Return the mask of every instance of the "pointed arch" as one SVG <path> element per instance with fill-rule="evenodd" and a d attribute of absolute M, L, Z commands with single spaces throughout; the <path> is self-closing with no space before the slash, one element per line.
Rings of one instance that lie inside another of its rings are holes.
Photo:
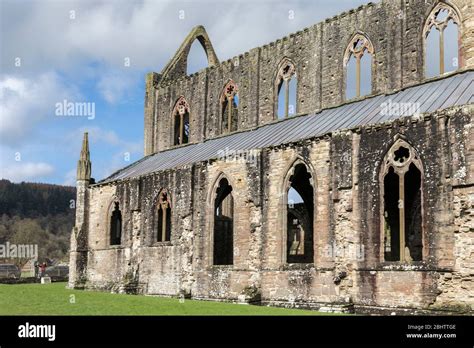
<path fill-rule="evenodd" d="M 211 205 L 215 198 L 215 190 L 217 187 L 220 180 L 225 178 L 230 184 L 233 187 L 235 187 L 234 183 L 231 176 L 227 175 L 224 171 L 220 171 L 217 175 L 212 181 L 212 183 L 208 186 L 207 199 L 207 206 Z"/>
<path fill-rule="evenodd" d="M 207 56 L 202 44 L 198 40 L 194 40 L 190 47 L 189 51 L 187 55 L 186 64 L 186 75 L 189 76 L 198 73 L 202 70 L 207 68 L 209 65 Z"/>
<path fill-rule="evenodd" d="M 279 119 L 286 118 L 297 113 L 297 76 L 296 67 L 293 61 L 287 57 L 284 57 L 280 62 L 277 67 L 274 83 L 274 118 Z"/>
<path fill-rule="evenodd" d="M 303 158 L 302 156 L 298 155 L 293 158 L 293 159 L 291 163 L 286 167 L 284 172 L 285 174 L 283 177 L 281 189 L 283 191 L 286 186 L 289 179 L 294 173 L 295 168 L 298 164 L 302 164 L 307 167 L 308 172 L 311 174 L 311 183 L 312 185 L 316 185 L 316 181 L 315 170 L 314 166 L 308 161 Z"/>
<path fill-rule="evenodd" d="M 187 74 L 187 61 L 190 49 L 195 40 L 198 40 L 202 47 L 206 55 L 208 62 L 208 66 L 211 67 L 219 64 L 219 61 L 208 35 L 204 27 L 200 25 L 193 28 L 170 61 L 161 72 L 163 79 L 172 78 L 179 76 L 183 76 Z"/>
<path fill-rule="evenodd" d="M 120 203 L 117 197 L 113 196 L 110 202 L 107 209 L 107 239 L 110 246 L 118 245 L 122 245 L 123 229 L 123 225 L 122 212 L 120 207 Z"/>
<path fill-rule="evenodd" d="M 282 184 L 282 214 L 281 212 L 282 222 L 282 253 L 283 263 L 314 263 L 314 224 L 316 212 L 315 205 L 316 200 L 315 195 L 316 189 L 314 172 L 312 166 L 298 156 L 293 162 L 287 171 Z"/>
<path fill-rule="evenodd" d="M 152 205 L 153 226 L 154 234 L 154 241 L 159 242 L 166 242 L 171 241 L 172 220 L 172 206 L 171 197 L 167 189 L 163 188 L 158 194 L 155 198 Z"/>
<path fill-rule="evenodd" d="M 173 139 L 172 143 L 175 145 L 180 145 L 185 144 L 189 142 L 190 130 L 190 109 L 189 105 L 184 96 L 180 96 L 176 102 L 174 107 L 172 111 L 173 135 Z"/>
<path fill-rule="evenodd" d="M 233 265 L 234 261 L 233 257 L 234 249 L 234 207 L 233 188 L 230 182 L 222 172 L 217 178 L 212 188 L 212 193 L 210 194 L 211 202 L 210 207 L 212 208 L 211 227 L 210 249 L 212 257 L 212 265 Z"/>
<path fill-rule="evenodd" d="M 238 130 L 238 105 L 239 101 L 238 96 L 238 88 L 235 82 L 231 78 L 223 88 L 220 99 L 221 113 L 221 134 L 230 132 Z"/>
<path fill-rule="evenodd" d="M 380 196 L 380 219 L 382 248 L 380 252 L 382 260 L 403 262 L 422 261 L 426 256 L 424 227 L 423 198 L 423 188 L 424 172 L 421 159 L 415 148 L 400 136 L 387 151 L 382 162 L 379 174 Z"/>
<path fill-rule="evenodd" d="M 375 52 L 373 44 L 367 35 L 361 32 L 358 32 L 353 35 L 348 44 L 344 53 L 343 62 L 344 79 L 343 90 L 345 99 L 350 99 L 353 97 L 359 97 L 364 94 L 361 93 L 362 87 L 365 87 L 364 95 L 372 93 L 375 71 L 375 67 L 374 63 L 375 59 Z M 366 65 L 365 74 L 369 73 L 371 76 L 362 76 L 362 66 Z M 363 86 L 361 82 L 364 77 L 369 86 Z"/>
<path fill-rule="evenodd" d="M 423 31 L 423 43 L 424 71 L 426 77 L 430 77 L 444 74 L 446 72 L 456 70 L 464 65 L 463 61 L 462 46 L 462 25 L 460 13 L 456 7 L 445 2 L 438 2 L 430 12 L 426 19 Z M 452 30 L 456 30 L 456 42 L 447 42 L 445 35 Z M 429 67 L 428 61 L 435 61 L 439 62 L 439 67 Z M 437 35 L 437 40 L 432 42 L 428 38 L 432 35 Z M 451 64 L 447 65 L 446 58 L 451 58 Z M 451 52 L 447 49 L 452 46 L 457 48 L 451 50 Z M 452 70 L 448 70 L 450 65 Z M 433 50 L 437 52 L 430 52 Z"/>

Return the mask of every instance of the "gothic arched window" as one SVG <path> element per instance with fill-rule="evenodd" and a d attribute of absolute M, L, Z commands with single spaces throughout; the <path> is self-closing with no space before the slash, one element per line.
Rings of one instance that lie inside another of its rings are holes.
<path fill-rule="evenodd" d="M 280 64 L 278 70 L 275 83 L 276 89 L 276 115 L 278 119 L 288 118 L 288 116 L 296 114 L 297 94 L 297 78 L 295 65 L 289 59 L 285 58 Z"/>
<path fill-rule="evenodd" d="M 183 96 L 181 96 L 176 103 L 174 108 L 172 114 L 174 125 L 174 145 L 180 145 L 185 144 L 189 142 L 190 128 L 190 123 L 189 125 L 190 117 L 189 115 L 190 111 L 189 106 L 187 102 Z"/>
<path fill-rule="evenodd" d="M 239 101 L 238 96 L 238 90 L 237 86 L 231 79 L 225 86 L 221 96 L 221 108 L 222 112 L 221 117 L 221 133 L 229 133 L 238 129 L 238 105 Z"/>
<path fill-rule="evenodd" d="M 425 76 L 430 77 L 441 75 L 447 72 L 457 70 L 461 64 L 460 35 L 460 31 L 458 27 L 460 23 L 459 17 L 454 9 L 445 3 L 439 3 L 431 12 L 427 19 L 423 32 L 425 56 Z"/>
<path fill-rule="evenodd" d="M 312 180 L 311 176 L 305 164 L 300 163 L 292 168 L 292 173 L 289 179 L 286 187 L 287 195 L 286 213 L 287 217 L 286 236 L 287 244 L 286 259 L 288 263 L 313 263 L 313 226 L 314 204 Z"/>
<path fill-rule="evenodd" d="M 157 216 L 156 223 L 156 239 L 158 242 L 169 241 L 171 240 L 171 205 L 168 193 L 164 189 L 160 194 L 157 201 L 156 206 L 156 212 Z"/>
<path fill-rule="evenodd" d="M 233 241 L 234 219 L 234 202 L 232 194 L 232 188 L 226 178 L 222 178 L 216 191 L 214 206 L 214 219 L 213 252 L 213 265 L 233 265 Z"/>
<path fill-rule="evenodd" d="M 391 148 L 385 157 L 382 167 L 380 181 L 381 186 L 382 218 L 383 253 L 385 261 L 399 261 L 404 262 L 419 261 L 423 259 L 422 209 L 422 187 L 423 173 L 421 161 L 415 150 L 406 142 L 399 139 Z"/>
<path fill-rule="evenodd" d="M 373 45 L 365 35 L 358 33 L 352 39 L 346 49 L 344 57 L 345 81 L 345 95 L 347 100 L 356 97 L 358 97 L 372 93 L 372 66 L 374 51 Z"/>
<path fill-rule="evenodd" d="M 122 216 L 119 205 L 119 202 L 114 202 L 114 208 L 110 215 L 110 245 L 120 245 L 121 243 L 122 229 Z"/>

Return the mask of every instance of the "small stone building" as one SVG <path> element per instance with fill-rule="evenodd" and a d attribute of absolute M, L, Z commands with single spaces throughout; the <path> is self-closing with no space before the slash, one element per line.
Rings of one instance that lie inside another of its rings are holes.
<path fill-rule="evenodd" d="M 145 157 L 96 183 L 91 177 L 88 140 L 86 134 L 78 166 L 76 223 L 71 238 L 69 287 L 172 296 L 364 312 L 390 310 L 470 312 L 474 309 L 474 135 L 473 123 L 474 57 L 474 6 L 471 0 L 381 0 L 344 13 L 225 61 L 219 61 L 204 27 L 195 27 L 162 72 L 147 74 L 145 104 Z M 187 76 L 187 57 L 193 41 L 199 40 L 208 58 L 208 68 Z"/>

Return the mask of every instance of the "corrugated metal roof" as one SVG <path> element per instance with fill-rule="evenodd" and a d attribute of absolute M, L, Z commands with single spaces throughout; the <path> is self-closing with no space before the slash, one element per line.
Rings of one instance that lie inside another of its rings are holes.
<path fill-rule="evenodd" d="M 218 151 L 226 149 L 240 151 L 269 147 L 323 135 L 336 130 L 354 128 L 360 126 L 386 122 L 400 117 L 395 115 L 381 112 L 383 103 L 419 103 L 419 113 L 430 112 L 452 106 L 468 104 L 473 102 L 474 80 L 474 71 L 467 71 L 446 78 L 411 87 L 394 94 L 376 96 L 330 109 L 323 110 L 318 113 L 288 119 L 256 128 L 205 141 L 201 143 L 175 148 L 148 156 L 113 174 L 99 183 L 103 183 L 135 177 L 158 171 L 174 168 L 197 162 L 218 158 Z"/>

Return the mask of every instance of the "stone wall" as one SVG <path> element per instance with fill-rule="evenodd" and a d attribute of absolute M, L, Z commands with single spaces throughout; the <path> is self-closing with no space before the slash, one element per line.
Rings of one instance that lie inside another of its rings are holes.
<path fill-rule="evenodd" d="M 383 124 L 336 132 L 319 138 L 258 150 L 250 161 L 221 159 L 204 162 L 123 182 L 91 186 L 88 225 L 89 258 L 87 268 L 87 287 L 172 296 L 182 295 L 208 299 L 250 301 L 257 299 L 266 303 L 317 308 L 328 305 L 353 306 L 362 311 L 368 308 L 465 310 L 474 305 L 474 263 L 473 166 L 474 162 L 472 121 L 473 105 L 452 108 Z M 418 263 L 383 262 L 380 219 L 380 165 L 387 151 L 398 138 L 403 138 L 417 151 L 423 163 L 423 221 L 424 259 Z M 285 183 L 296 163 L 304 163 L 311 174 L 315 198 L 314 229 L 314 264 L 286 264 L 286 242 L 284 208 L 286 201 Z M 230 266 L 212 266 L 214 197 L 219 180 L 224 177 L 230 182 L 234 201 L 234 264 Z M 170 242 L 153 242 L 154 230 L 151 215 L 155 200 L 163 188 L 169 191 L 172 207 L 172 230 Z M 113 200 L 119 200 L 123 216 L 123 241 L 121 246 L 108 246 L 107 217 L 109 206 Z"/>
<path fill-rule="evenodd" d="M 239 158 L 206 161 L 129 180 L 88 186 L 87 182 L 79 182 L 76 225 L 71 238 L 71 286 L 127 292 L 221 300 L 248 301 L 317 308 L 324 306 L 353 307 L 362 312 L 376 308 L 395 310 L 411 309 L 465 311 L 474 309 L 474 132 L 472 128 L 473 105 L 467 105 L 399 119 L 393 122 L 337 131 L 320 137 L 253 151 L 250 161 Z M 239 88 L 239 130 L 251 128 L 274 121 L 276 90 L 275 85 L 276 69 L 284 57 L 295 62 L 297 78 L 297 113 L 305 114 L 344 103 L 345 78 L 343 66 L 344 52 L 353 35 L 359 31 L 369 37 L 375 49 L 372 79 L 373 93 L 386 93 L 418 83 L 424 80 L 423 28 L 426 18 L 438 1 L 432 0 L 383 0 L 339 15 L 276 41 L 220 63 L 213 53 L 211 66 L 190 76 L 185 76 L 188 45 L 194 37 L 190 35 L 162 74 L 150 73 L 146 81 L 145 114 L 145 155 L 172 148 L 173 124 L 171 112 L 177 99 L 183 94 L 190 106 L 190 142 L 200 142 L 220 135 L 221 116 L 220 97 L 225 84 L 232 78 Z M 422 162 L 422 224 L 423 262 L 386 262 L 383 251 L 381 166 L 385 155 L 395 142 L 401 140 L 410 145 Z M 314 262 L 305 264 L 286 263 L 286 203 L 287 185 L 295 165 L 303 163 L 310 174 L 314 197 Z M 231 186 L 234 203 L 234 265 L 213 266 L 214 201 L 218 182 L 225 177 Z M 474 17 L 470 0 L 451 0 L 450 4 L 460 11 L 462 63 L 466 68 L 474 65 Z M 153 217 L 157 196 L 166 189 L 171 199 L 171 241 L 155 242 L 156 224 Z M 119 203 L 123 221 L 121 246 L 110 246 L 110 212 L 114 201 Z M 204 34 L 206 49 L 213 50 L 202 27 L 191 32 Z"/>

